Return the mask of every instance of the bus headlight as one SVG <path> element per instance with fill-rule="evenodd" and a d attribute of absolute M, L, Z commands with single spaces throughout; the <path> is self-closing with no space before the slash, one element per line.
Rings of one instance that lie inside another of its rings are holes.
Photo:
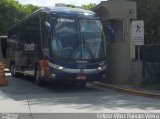
<path fill-rule="evenodd" d="M 100 66 L 96 69 L 101 70 L 105 70 L 106 69 L 106 65 L 102 66 Z"/>
<path fill-rule="evenodd" d="M 51 62 L 48 62 L 49 66 L 50 66 L 55 69 L 62 70 L 66 68 L 64 67 L 56 64 L 52 64 Z"/>
<path fill-rule="evenodd" d="M 98 70 L 103 70 L 102 67 L 98 67 Z"/>
<path fill-rule="evenodd" d="M 65 68 L 61 66 L 57 66 L 57 69 L 62 70 Z"/>
<path fill-rule="evenodd" d="M 63 70 L 65 67 L 58 65 L 54 64 L 53 68 L 60 70 Z"/>

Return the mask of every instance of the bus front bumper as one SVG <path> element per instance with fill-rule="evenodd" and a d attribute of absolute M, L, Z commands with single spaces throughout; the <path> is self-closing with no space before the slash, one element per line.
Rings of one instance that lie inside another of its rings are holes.
<path fill-rule="evenodd" d="M 65 70 L 61 70 L 53 69 L 50 73 L 50 80 L 72 80 L 76 81 L 74 80 L 80 81 L 78 80 L 93 81 L 98 81 L 106 79 L 106 70 L 92 69 L 75 69 Z"/>

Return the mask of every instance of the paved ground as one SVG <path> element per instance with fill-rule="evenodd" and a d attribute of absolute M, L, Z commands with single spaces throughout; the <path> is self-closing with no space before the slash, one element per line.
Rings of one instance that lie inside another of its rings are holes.
<path fill-rule="evenodd" d="M 32 113 L 100 113 L 105 112 L 103 113 L 121 112 L 125 113 L 126 112 L 136 113 L 137 112 L 148 112 L 146 113 L 153 112 L 160 112 L 160 100 L 132 95 L 117 92 L 98 87 L 92 84 L 88 83 L 86 88 L 80 89 L 82 88 L 70 87 L 65 85 L 61 86 L 57 86 L 51 85 L 43 87 L 39 87 L 35 85 L 33 81 L 31 79 L 23 78 L 14 78 L 10 76 L 7 76 L 7 77 L 9 81 L 9 85 L 7 86 L 0 87 L 0 112 L 3 113 L 27 113 L 26 115 L 26 119 L 29 118 L 35 119 L 38 115 Z"/>
<path fill-rule="evenodd" d="M 135 85 L 129 84 L 127 85 L 115 85 L 115 86 L 126 89 L 136 90 L 150 93 L 159 94 L 160 94 L 160 89 L 156 87 L 146 87 L 143 85 Z M 155 83 L 154 85 L 156 85 Z M 149 84 L 148 83 L 148 85 L 149 85 Z"/>

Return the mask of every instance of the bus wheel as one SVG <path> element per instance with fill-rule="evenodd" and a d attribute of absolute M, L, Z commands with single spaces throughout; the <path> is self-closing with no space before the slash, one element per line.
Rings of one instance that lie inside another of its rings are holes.
<path fill-rule="evenodd" d="M 87 81 L 81 81 L 83 82 L 78 82 L 78 86 L 81 88 L 84 88 L 86 85 Z"/>
<path fill-rule="evenodd" d="M 44 86 L 44 82 L 40 77 L 40 72 L 38 68 L 37 68 L 35 72 L 35 77 L 36 85 L 40 86 Z"/>

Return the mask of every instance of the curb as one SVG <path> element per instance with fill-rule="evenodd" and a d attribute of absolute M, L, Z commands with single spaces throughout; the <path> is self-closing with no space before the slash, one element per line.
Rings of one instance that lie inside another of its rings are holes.
<path fill-rule="evenodd" d="M 134 90 L 126 88 L 122 88 L 114 85 L 105 84 L 100 82 L 95 82 L 93 83 L 99 86 L 113 90 L 115 90 L 119 92 L 127 93 L 128 94 L 132 94 L 140 96 L 147 97 L 151 98 L 160 99 L 160 94 L 146 92 L 144 91 Z"/>

